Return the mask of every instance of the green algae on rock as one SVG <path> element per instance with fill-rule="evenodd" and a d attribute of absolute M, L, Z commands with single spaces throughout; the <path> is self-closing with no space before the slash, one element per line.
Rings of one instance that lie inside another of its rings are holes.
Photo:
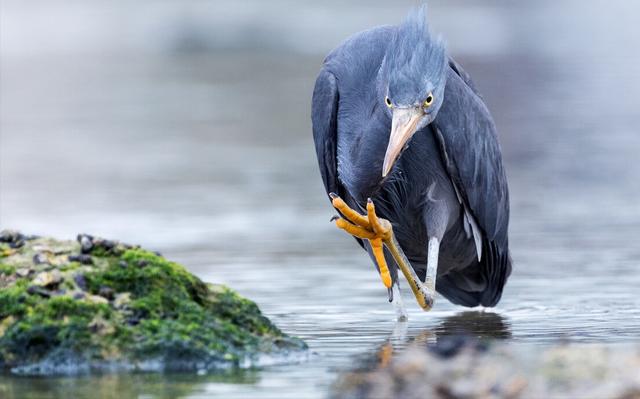
<path fill-rule="evenodd" d="M 300 340 L 284 334 L 262 314 L 256 304 L 222 285 L 206 284 L 177 263 L 169 261 L 158 254 L 137 247 L 80 234 L 76 241 L 63 241 L 50 238 L 29 237 L 13 231 L 2 231 L 0 235 L 0 369 L 19 374 L 62 374 L 117 370 L 159 371 L 164 370 L 211 370 L 233 367 L 246 367 L 302 355 L 307 346 Z"/>

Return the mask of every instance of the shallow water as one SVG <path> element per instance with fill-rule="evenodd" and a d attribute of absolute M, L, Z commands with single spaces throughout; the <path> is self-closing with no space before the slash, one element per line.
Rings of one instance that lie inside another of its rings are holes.
<path fill-rule="evenodd" d="M 634 22 L 640 7 L 623 2 L 537 2 L 528 5 L 494 0 L 472 8 L 457 1 L 432 5 L 433 22 L 448 39 L 453 53 L 473 76 L 497 120 L 511 189 L 512 211 L 510 238 L 515 267 L 498 308 L 483 312 L 454 306 L 441 299 L 431 313 L 422 313 L 407 292 L 403 292 L 410 316 L 410 323 L 397 325 L 384 289 L 366 254 L 328 222 L 332 214 L 318 175 L 307 113 L 314 78 L 326 48 L 349 32 L 402 15 L 406 7 L 377 5 L 366 10 L 367 17 L 337 19 L 331 33 L 313 40 L 322 29 L 322 18 L 333 18 L 338 3 L 317 6 L 279 1 L 273 5 L 295 7 L 291 17 L 274 12 L 259 38 L 239 34 L 215 41 L 226 28 L 215 25 L 203 34 L 168 26 L 180 40 L 163 48 L 139 31 L 125 49 L 116 39 L 115 50 L 97 51 L 81 41 L 60 49 L 52 37 L 51 51 L 37 51 L 37 45 L 15 46 L 20 28 L 3 24 L 0 66 L 0 226 L 71 238 L 81 231 L 141 244 L 182 263 L 205 280 L 226 283 L 252 299 L 283 329 L 308 341 L 312 354 L 308 362 L 221 375 L 137 375 L 44 379 L 0 377 L 0 397 L 31 398 L 70 397 L 305 398 L 323 397 L 339 373 L 359 366 L 388 342 L 400 350 L 412 339 L 433 342 L 439 337 L 463 329 L 484 336 L 508 339 L 515 345 L 546 345 L 561 339 L 584 342 L 635 343 L 640 336 L 640 224 L 639 107 L 640 26 Z M 3 8 L 3 19 L 34 11 L 13 1 Z M 305 32 L 279 48 L 278 37 L 289 37 L 287 29 Z M 345 8 L 348 16 L 361 15 L 360 3 Z M 171 6 L 165 5 L 156 12 L 160 22 Z M 239 26 L 253 26 L 253 18 L 239 18 Z M 229 18 L 245 14 L 230 7 Z M 149 11 L 140 4 L 131 15 Z M 191 4 L 192 17 L 203 6 Z M 284 23 L 301 17 L 300 26 Z M 190 27 L 203 21 L 187 18 Z"/>

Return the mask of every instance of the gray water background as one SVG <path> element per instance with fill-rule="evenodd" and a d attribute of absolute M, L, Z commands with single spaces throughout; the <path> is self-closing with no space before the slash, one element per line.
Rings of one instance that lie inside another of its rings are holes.
<path fill-rule="evenodd" d="M 329 222 L 332 213 L 318 174 L 310 129 L 309 106 L 314 79 L 325 53 L 350 34 L 374 25 L 400 21 L 413 2 L 343 1 L 139 1 L 3 0 L 0 10 L 0 227 L 70 238 L 82 231 L 146 246 L 184 264 L 204 280 L 225 283 L 254 300 L 283 330 L 307 340 L 312 352 L 307 362 L 222 375 L 116 375 L 97 377 L 42 379 L 0 377 L 1 398 L 176 398 L 321 398 L 338 375 L 374 355 L 387 341 L 400 351 L 411 339 L 432 342 L 463 327 L 479 335 L 506 338 L 514 345 L 544 346 L 561 339 L 612 344 L 636 343 L 640 337 L 640 129 L 640 24 L 636 23 L 640 5 L 625 1 L 432 1 L 429 17 L 435 30 L 445 35 L 451 52 L 474 78 L 497 122 L 510 184 L 512 212 L 510 241 L 515 267 L 501 302 L 494 310 L 467 312 L 440 299 L 431 313 L 421 312 L 405 288 L 409 325 L 396 325 L 385 291 L 366 254 Z"/>

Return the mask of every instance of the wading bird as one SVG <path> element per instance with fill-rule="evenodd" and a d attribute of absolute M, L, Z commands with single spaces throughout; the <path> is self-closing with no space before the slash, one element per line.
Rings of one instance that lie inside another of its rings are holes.
<path fill-rule="evenodd" d="M 354 35 L 330 53 L 325 59 L 314 88 L 312 103 L 313 134 L 322 178 L 333 205 L 342 216 L 333 218 L 338 227 L 353 235 L 372 258 L 400 318 L 407 318 L 399 293 L 398 268 L 403 272 L 420 306 L 425 310 L 431 309 L 437 291 L 453 303 L 468 306 L 494 306 L 499 300 L 512 267 L 508 247 L 509 201 L 507 183 L 493 119 L 468 74 L 447 54 L 443 40 L 431 34 L 426 19 L 426 6 L 412 11 L 401 25 L 377 27 Z"/>

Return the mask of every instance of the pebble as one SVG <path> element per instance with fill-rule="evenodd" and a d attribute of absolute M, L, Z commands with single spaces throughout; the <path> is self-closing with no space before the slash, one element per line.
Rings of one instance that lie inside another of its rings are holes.
<path fill-rule="evenodd" d="M 115 298 L 113 302 L 114 307 L 118 308 L 119 309 L 124 307 L 131 302 L 131 294 L 127 292 L 124 293 L 120 293 L 116 295 L 115 294 Z"/>
<path fill-rule="evenodd" d="M 94 333 L 101 335 L 107 335 L 111 334 L 115 331 L 115 327 L 107 320 L 100 315 L 96 315 L 92 321 L 88 325 L 89 329 Z"/>
<path fill-rule="evenodd" d="M 108 251 L 112 250 L 116 245 L 116 243 L 115 242 L 111 240 L 102 239 L 98 241 L 97 240 L 96 245 L 101 247 L 107 250 Z"/>
<path fill-rule="evenodd" d="M 58 270 L 54 270 L 50 272 L 42 272 L 37 275 L 36 276 L 33 281 L 34 285 L 42 287 L 50 287 L 59 284 L 63 279 L 61 274 Z"/>
<path fill-rule="evenodd" d="M 42 253 L 38 253 L 33 256 L 32 260 L 35 265 L 46 264 L 50 263 L 46 255 Z"/>
<path fill-rule="evenodd" d="M 12 241 L 12 232 L 7 230 L 2 230 L 4 231 L 0 231 L 0 242 L 2 242 L 7 243 Z"/>
<path fill-rule="evenodd" d="M 83 274 L 75 274 L 74 276 L 74 280 L 76 284 L 81 290 L 86 291 L 87 291 L 87 284 L 86 279 Z"/>
<path fill-rule="evenodd" d="M 147 266 L 148 264 L 149 263 L 145 260 L 139 260 L 137 263 L 138 267 L 143 268 Z"/>
<path fill-rule="evenodd" d="M 85 298 L 87 300 L 90 302 L 97 304 L 108 304 L 109 302 L 106 298 L 102 297 L 103 296 L 87 294 Z"/>
<path fill-rule="evenodd" d="M 126 268 L 128 267 L 128 263 L 126 261 L 122 260 L 120 260 L 118 264 L 121 268 Z"/>
<path fill-rule="evenodd" d="M 9 247 L 13 249 L 21 248 L 25 243 L 23 239 L 22 238 L 18 240 L 13 242 L 9 243 Z"/>
<path fill-rule="evenodd" d="M 16 273 L 19 277 L 23 278 L 28 276 L 33 270 L 29 268 L 20 268 L 16 270 Z"/>
<path fill-rule="evenodd" d="M 121 254 L 123 251 L 134 247 L 130 245 L 124 244 L 117 241 L 94 237 L 90 235 L 86 234 L 77 234 L 77 240 L 80 244 L 82 254 L 89 254 L 98 248 L 102 249 L 106 252 L 110 254 L 117 255 Z"/>
<path fill-rule="evenodd" d="M 114 298 L 115 291 L 110 287 L 106 286 L 101 286 L 98 293 L 101 296 L 106 298 L 110 300 Z"/>
<path fill-rule="evenodd" d="M 93 264 L 93 260 L 91 256 L 87 254 L 82 254 L 78 255 L 69 255 L 67 259 L 71 262 L 78 262 L 85 265 L 91 265 Z"/>
<path fill-rule="evenodd" d="M 25 236 L 22 234 L 16 231 L 10 230 L 4 230 L 0 231 L 0 242 L 9 243 L 9 244 L 14 243 L 21 240 L 24 240 Z"/>
<path fill-rule="evenodd" d="M 51 292 L 47 290 L 42 287 L 34 285 L 27 287 L 27 292 L 32 295 L 36 295 L 36 294 L 41 296 L 47 298 L 51 297 Z"/>
<path fill-rule="evenodd" d="M 81 253 L 86 254 L 90 253 L 94 246 L 93 241 L 93 237 L 89 235 L 85 234 L 78 234 L 77 237 L 77 241 L 80 243 L 81 247 Z"/>

